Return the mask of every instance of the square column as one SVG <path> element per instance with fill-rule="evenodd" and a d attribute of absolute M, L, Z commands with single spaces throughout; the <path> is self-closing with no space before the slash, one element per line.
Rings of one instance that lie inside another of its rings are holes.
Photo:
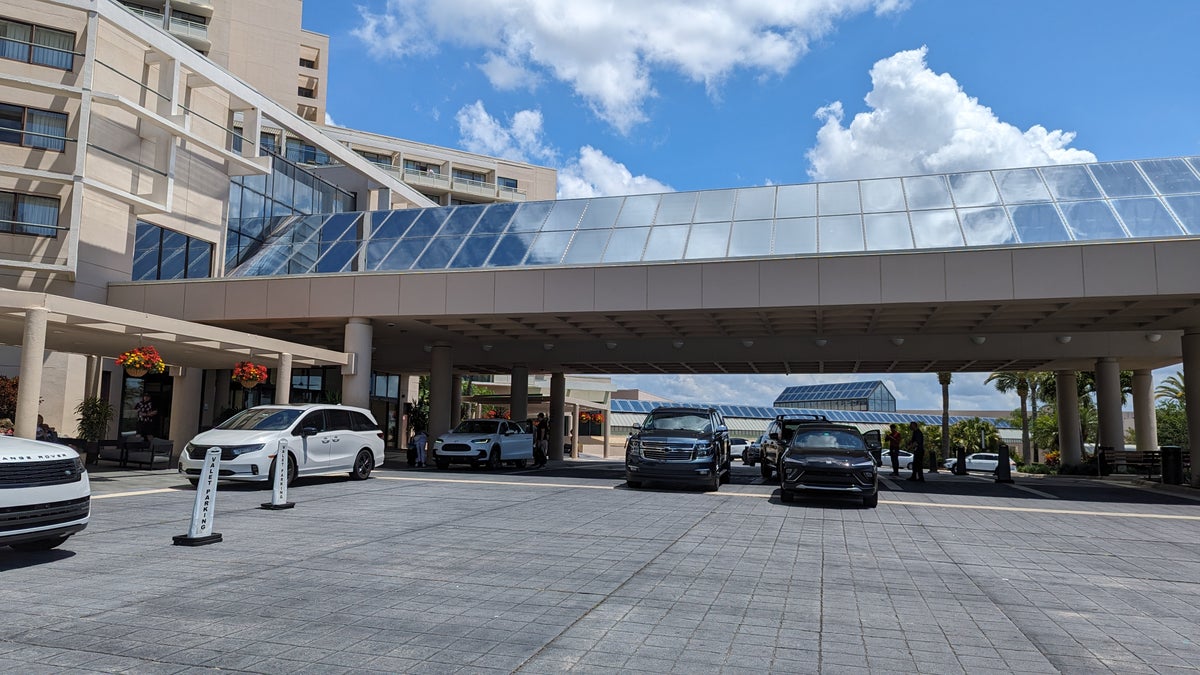
<path fill-rule="evenodd" d="M 1060 457 L 1061 465 L 1078 465 L 1081 461 L 1081 445 L 1077 379 L 1074 371 L 1056 371 L 1056 400 Z"/>
<path fill-rule="evenodd" d="M 1133 374 L 1133 401 L 1134 421 L 1137 451 L 1141 452 L 1152 451 L 1158 448 L 1156 417 L 1153 394 L 1152 371 L 1148 370 L 1136 370 Z"/>
<path fill-rule="evenodd" d="M 342 402 L 346 405 L 369 409 L 372 368 L 372 353 L 373 327 L 370 320 L 362 318 L 351 318 L 346 322 L 344 337 L 344 351 L 355 355 L 352 367 L 342 367 Z"/>
<path fill-rule="evenodd" d="M 177 374 L 173 374 L 172 381 L 168 435 L 173 444 L 169 465 L 176 462 L 185 445 L 199 432 L 202 394 L 204 375 L 203 370 L 196 368 L 179 368 Z"/>
<path fill-rule="evenodd" d="M 565 437 L 564 428 L 565 404 L 565 375 L 560 372 L 551 374 L 551 394 L 549 418 L 549 459 L 562 461 Z"/>
<path fill-rule="evenodd" d="M 511 370 L 510 397 L 509 407 L 511 411 L 510 415 L 512 420 L 525 420 L 529 419 L 528 406 L 528 391 L 529 381 L 528 368 L 524 366 L 513 366 Z"/>
<path fill-rule="evenodd" d="M 1192 392 L 1192 398 L 1185 397 L 1185 405 L 1191 461 L 1191 487 L 1200 487 L 1200 392 L 1200 365 L 1200 327 L 1186 330 L 1182 340 L 1183 374 L 1185 392 Z"/>
<path fill-rule="evenodd" d="M 1121 389 L 1119 364 L 1114 358 L 1101 358 L 1096 361 L 1096 381 L 1099 435 L 1098 445 L 1118 449 L 1124 445 L 1121 405 Z"/>
<path fill-rule="evenodd" d="M 456 427 L 462 419 L 462 388 L 463 378 L 459 375 L 452 375 L 451 382 L 450 428 Z"/>
<path fill-rule="evenodd" d="M 453 373 L 451 345 L 444 343 L 437 343 L 432 348 L 431 355 L 432 359 L 429 383 L 429 423 L 428 436 L 431 442 L 441 435 L 447 433 L 450 429 L 452 397 L 451 393 Z"/>

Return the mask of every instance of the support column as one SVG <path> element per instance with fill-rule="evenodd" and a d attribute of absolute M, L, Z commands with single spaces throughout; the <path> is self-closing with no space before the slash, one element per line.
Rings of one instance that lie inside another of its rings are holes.
<path fill-rule="evenodd" d="M 398 412 L 398 422 L 395 442 L 397 448 L 406 449 L 408 445 L 409 417 L 406 413 L 407 405 L 411 404 L 415 407 L 417 401 L 415 397 L 410 397 L 410 376 L 401 374 L 399 382 L 400 402 L 400 409 Z"/>
<path fill-rule="evenodd" d="M 459 375 L 452 375 L 451 382 L 450 428 L 456 427 L 462 419 L 462 384 L 463 378 Z"/>
<path fill-rule="evenodd" d="M 603 457 L 606 458 L 609 456 L 609 445 L 611 437 L 611 402 L 606 400 L 606 408 L 603 412 L 604 416 L 602 425 L 603 431 Z M 609 396 L 606 392 L 605 396 L 608 400 Z"/>
<path fill-rule="evenodd" d="M 184 446 L 199 432 L 202 395 L 204 378 L 202 369 L 197 368 L 180 368 L 178 374 L 173 374 L 170 407 L 170 421 L 167 433 L 173 444 L 169 466 L 175 464 Z"/>
<path fill-rule="evenodd" d="M 549 442 L 549 459 L 556 460 L 563 460 L 565 401 L 565 375 L 559 371 L 551 375 L 551 396 L 549 416 L 550 437 Z"/>
<path fill-rule="evenodd" d="M 41 392 L 48 313 L 44 307 L 33 307 L 26 310 L 20 362 L 19 383 L 16 406 L 15 436 L 33 440 L 36 436 L 37 418 Z"/>
<path fill-rule="evenodd" d="M 353 354 L 355 360 L 351 367 L 344 367 L 342 381 L 342 402 L 346 405 L 364 408 L 369 408 L 370 390 L 372 367 L 372 352 L 373 328 L 370 320 L 362 318 L 349 318 L 345 327 L 343 351 Z"/>
<path fill-rule="evenodd" d="M 451 390 L 453 376 L 452 371 L 452 356 L 450 344 L 444 343 L 438 343 L 433 346 L 431 354 L 432 361 L 429 382 L 429 424 L 428 435 L 431 441 L 450 430 L 451 415 Z"/>
<path fill-rule="evenodd" d="M 528 389 L 529 375 L 527 366 L 513 366 L 511 371 L 510 402 L 511 420 L 525 420 L 529 418 L 528 407 Z"/>
<path fill-rule="evenodd" d="M 102 373 L 102 358 L 97 355 L 90 355 L 86 357 L 85 375 L 84 398 L 93 398 L 99 395 Z"/>
<path fill-rule="evenodd" d="M 1192 392 L 1192 397 L 1185 397 L 1185 405 L 1192 470 L 1190 485 L 1194 487 L 1200 487 L 1200 327 L 1186 330 L 1182 338 L 1183 374 L 1185 392 Z"/>
<path fill-rule="evenodd" d="M 293 356 L 288 353 L 280 353 L 276 376 L 274 400 L 276 404 L 284 405 L 290 403 L 290 398 Z"/>
<path fill-rule="evenodd" d="M 580 440 L 579 428 L 580 410 L 580 405 L 577 403 L 572 403 L 571 408 L 572 412 L 571 423 L 571 430 L 572 448 L 570 456 L 574 458 L 578 458 L 580 453 L 580 448 L 579 444 Z"/>
<path fill-rule="evenodd" d="M 1133 385 L 1133 404 L 1136 447 L 1139 453 L 1158 449 L 1156 418 L 1153 393 L 1152 370 L 1134 370 L 1132 385 Z"/>
<path fill-rule="evenodd" d="M 1077 379 L 1074 371 L 1056 371 L 1056 408 L 1057 406 L 1060 462 L 1065 465 L 1078 465 L 1081 461 L 1081 445 Z"/>
<path fill-rule="evenodd" d="M 1098 445 L 1112 448 L 1116 450 L 1122 448 L 1124 441 L 1121 405 L 1120 365 L 1115 358 L 1101 358 L 1096 361 L 1096 373 L 1098 420 Z"/>

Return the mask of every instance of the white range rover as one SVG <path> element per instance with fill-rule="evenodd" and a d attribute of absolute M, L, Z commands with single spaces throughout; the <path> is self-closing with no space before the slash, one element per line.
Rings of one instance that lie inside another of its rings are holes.
<path fill-rule="evenodd" d="M 61 544 L 71 535 L 87 527 L 90 514 L 90 484 L 83 460 L 77 452 L 69 446 L 0 435 L 0 545 L 23 551 L 49 550 Z"/>

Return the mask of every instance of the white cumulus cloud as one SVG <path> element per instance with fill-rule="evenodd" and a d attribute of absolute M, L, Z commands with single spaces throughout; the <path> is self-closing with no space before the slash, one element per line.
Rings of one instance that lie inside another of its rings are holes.
<path fill-rule="evenodd" d="M 578 157 L 558 170 L 558 198 L 563 199 L 638 194 L 672 192 L 673 188 L 653 178 L 643 175 L 634 176 L 625 165 L 612 159 L 599 150 L 590 146 L 585 146 L 580 149 Z"/>
<path fill-rule="evenodd" d="M 353 31 L 378 57 L 411 58 L 433 55 L 443 43 L 482 51 L 478 67 L 498 90 L 534 85 L 542 75 L 567 83 L 599 116 L 623 134 L 645 119 L 644 102 L 655 95 L 653 80 L 655 73 L 676 73 L 715 92 L 723 80 L 739 68 L 769 75 L 784 74 L 808 49 L 811 41 L 829 33 L 839 20 L 868 11 L 883 14 L 906 9 L 908 0 L 779 0 L 774 2 L 706 0 L 610 0 L 606 2 L 582 2 L 578 0 L 476 0 L 472 2 L 430 2 L 426 0 L 389 0 L 380 12 L 360 6 L 361 24 Z"/>
<path fill-rule="evenodd" d="M 979 169 L 1087 162 L 1097 160 L 1091 152 L 1069 147 L 1076 134 L 1035 125 L 1024 131 L 999 119 L 993 111 L 966 93 L 950 73 L 935 74 L 926 64 L 927 48 L 903 51 L 875 63 L 870 72 L 873 88 L 864 98 L 870 110 L 856 114 L 846 126 L 841 101 L 820 108 L 816 114 L 823 123 L 814 146 L 807 152 L 812 179 L 824 180 L 935 173 Z"/>

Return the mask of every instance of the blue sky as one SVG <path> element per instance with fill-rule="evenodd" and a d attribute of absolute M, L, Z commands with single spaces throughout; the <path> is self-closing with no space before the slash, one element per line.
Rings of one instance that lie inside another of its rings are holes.
<path fill-rule="evenodd" d="M 713 0 L 473 0 L 305 0 L 304 27 L 331 36 L 328 112 L 334 124 L 556 167 L 562 197 L 685 190 L 1004 166 L 1200 154 L 1200 92 L 1193 50 L 1194 27 L 1200 24 L 1200 3 L 1178 0 L 1132 6 L 1128 1 L 1070 0 L 992 3 L 939 0 L 770 0 L 736 3 Z M 766 404 L 785 385 L 813 377 L 624 377 L 619 382 L 675 398 L 729 399 Z M 1011 408 L 1017 401 L 984 387 L 983 374 L 957 376 L 952 391 L 953 407 Z M 941 403 L 933 375 L 896 375 L 890 383 L 903 408 L 937 408 Z"/>

